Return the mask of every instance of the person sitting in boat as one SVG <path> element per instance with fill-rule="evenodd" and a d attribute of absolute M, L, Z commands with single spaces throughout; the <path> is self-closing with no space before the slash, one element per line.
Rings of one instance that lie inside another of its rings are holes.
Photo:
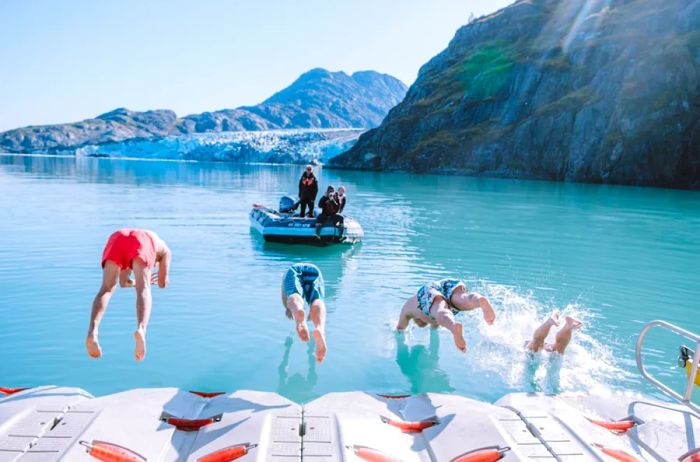
<path fill-rule="evenodd" d="M 308 216 L 314 218 L 314 205 L 318 190 L 318 182 L 313 172 L 313 165 L 307 165 L 299 181 L 299 190 L 298 195 L 300 203 L 300 216 L 304 218 L 307 205 L 308 207 Z"/>
<path fill-rule="evenodd" d="M 546 320 L 534 331 L 532 339 L 526 343 L 525 348 L 531 352 L 536 353 L 544 349 L 545 351 L 557 353 L 563 355 L 571 339 L 573 330 L 581 328 L 582 322 L 570 316 L 566 316 L 564 326 L 559 330 L 555 336 L 555 340 L 553 344 L 545 343 L 545 340 L 553 326 L 560 326 L 560 315 L 558 310 L 554 310 Z"/>
<path fill-rule="evenodd" d="M 103 251 L 101 263 L 103 270 L 102 284 L 93 302 L 89 328 L 86 343 L 87 353 L 94 358 L 102 357 L 102 351 L 98 339 L 99 325 L 119 281 L 120 287 L 135 287 L 136 294 L 137 329 L 134 334 L 135 342 L 135 358 L 139 361 L 144 360 L 146 353 L 146 332 L 152 305 L 150 285 L 157 283 L 160 288 L 167 287 L 169 280 L 169 269 L 171 257 L 171 251 L 162 239 L 153 231 L 137 229 L 120 229 L 110 236 Z M 157 274 L 151 274 L 155 264 L 159 264 Z M 132 270 L 134 274 L 133 281 L 130 277 Z"/>
<path fill-rule="evenodd" d="M 340 229 L 341 235 L 344 223 L 344 219 L 342 215 L 339 214 L 340 207 L 338 194 L 335 192 L 335 188 L 331 185 L 329 185 L 326 192 L 320 200 L 318 205 L 321 211 L 316 220 L 316 238 L 320 240 L 320 232 L 322 227 L 329 222 Z"/>
<path fill-rule="evenodd" d="M 454 315 L 462 311 L 469 311 L 478 308 L 482 310 L 484 319 L 490 326 L 496 318 L 495 312 L 487 298 L 475 292 L 469 292 L 465 282 L 461 280 L 448 278 L 437 281 L 431 281 L 420 288 L 404 305 L 401 311 L 397 327 L 398 332 L 406 329 L 412 319 L 420 327 L 430 326 L 434 327 L 443 326 L 452 333 L 456 347 L 462 352 L 466 352 L 466 343 L 462 335 L 463 328 L 462 324 L 454 319 Z"/>
<path fill-rule="evenodd" d="M 346 204 L 347 198 L 346 193 L 345 195 L 346 190 L 344 186 L 342 184 L 338 189 L 338 197 L 339 207 L 338 214 L 342 214 Z"/>
<path fill-rule="evenodd" d="M 315 344 L 316 362 L 321 363 L 325 357 L 327 350 L 325 338 L 325 328 L 326 308 L 324 300 L 324 282 L 320 269 L 315 265 L 308 263 L 298 263 L 290 266 L 285 272 L 282 279 L 282 302 L 285 307 L 285 313 L 288 318 L 295 321 L 297 334 L 303 342 L 309 342 L 309 331 L 306 323 L 305 302 L 309 307 L 309 313 L 308 317 L 313 323 L 315 328 L 312 334 Z"/>

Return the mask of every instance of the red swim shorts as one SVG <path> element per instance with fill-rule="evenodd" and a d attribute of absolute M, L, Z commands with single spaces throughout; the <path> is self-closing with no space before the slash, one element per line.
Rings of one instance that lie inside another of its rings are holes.
<path fill-rule="evenodd" d="M 133 259 L 138 258 L 142 260 L 148 268 L 154 268 L 156 261 L 156 251 L 154 242 L 150 234 L 144 230 L 126 229 L 122 229 L 113 233 L 109 238 L 103 251 L 102 262 L 102 267 L 104 267 L 106 260 L 111 261 L 118 265 L 121 270 L 131 269 Z"/>

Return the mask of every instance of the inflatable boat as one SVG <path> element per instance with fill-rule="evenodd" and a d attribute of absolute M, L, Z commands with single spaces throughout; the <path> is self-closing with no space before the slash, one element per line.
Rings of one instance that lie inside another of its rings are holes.
<path fill-rule="evenodd" d="M 137 389 L 96 398 L 82 389 L 48 386 L 25 389 L 0 389 L 0 462 L 89 462 L 93 461 L 128 462 L 304 462 L 413 462 L 622 461 L 626 462 L 659 461 L 697 462 L 700 458 L 700 409 L 685 396 L 673 396 L 681 402 L 674 404 L 625 392 L 611 395 L 546 396 L 541 394 L 509 393 L 492 404 L 450 394 L 388 395 L 363 392 L 330 393 L 301 405 L 272 392 L 239 391 L 231 393 L 188 391 L 173 388 Z M 694 355 L 688 386 L 692 390 L 700 355 Z M 642 375 L 651 381 L 655 380 L 640 366 Z M 700 344 L 700 336 L 693 337 L 696 344 Z"/>
<path fill-rule="evenodd" d="M 252 227 L 261 234 L 266 241 L 294 243 L 312 242 L 351 243 L 359 242 L 363 237 L 363 230 L 359 223 L 350 216 L 344 215 L 344 226 L 336 226 L 332 223 L 327 223 L 321 228 L 320 239 L 316 237 L 316 219 L 296 216 L 292 205 L 289 204 L 285 197 L 280 200 L 279 211 L 260 205 L 254 205 L 249 215 Z"/>

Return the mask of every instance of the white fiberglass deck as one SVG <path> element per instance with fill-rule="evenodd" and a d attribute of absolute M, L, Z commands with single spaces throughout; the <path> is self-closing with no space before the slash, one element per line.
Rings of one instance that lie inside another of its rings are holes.
<path fill-rule="evenodd" d="M 137 389 L 97 398 L 80 389 L 45 386 L 3 395 L 0 399 L 0 462 L 79 461 L 109 460 L 120 461 L 320 461 L 402 461 L 467 462 L 473 460 L 536 461 L 676 460 L 700 443 L 700 417 L 685 406 L 619 396 L 600 397 L 588 396 L 570 397 L 518 394 L 507 395 L 493 405 L 455 395 L 427 394 L 405 397 L 386 397 L 362 392 L 330 393 L 302 406 L 273 393 L 245 391 L 206 397 L 173 388 Z M 632 427 L 625 433 L 615 433 L 591 421 L 612 422 L 612 426 Z M 119 458 L 101 457 L 99 441 L 109 443 L 104 451 L 120 454 Z M 95 457 L 88 454 L 86 445 L 96 445 Z"/>

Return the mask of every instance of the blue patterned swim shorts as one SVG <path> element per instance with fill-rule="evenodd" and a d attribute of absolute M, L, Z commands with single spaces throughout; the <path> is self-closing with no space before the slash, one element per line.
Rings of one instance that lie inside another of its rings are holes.
<path fill-rule="evenodd" d="M 446 301 L 448 305 L 455 315 L 460 311 L 456 309 L 450 304 L 451 297 L 457 287 L 462 286 L 466 292 L 467 288 L 465 281 L 457 279 L 450 279 L 448 278 L 437 281 L 432 281 L 423 286 L 418 290 L 417 295 L 419 309 L 428 316 L 432 318 L 430 313 L 430 309 L 434 301 L 435 296 L 442 296 Z"/>
<path fill-rule="evenodd" d="M 312 264 L 305 263 L 295 264 L 289 267 L 284 276 L 284 288 L 286 296 L 289 297 L 294 294 L 298 294 L 310 305 L 314 300 L 319 299 L 323 300 L 325 293 L 324 283 L 322 275 L 318 267 Z"/>

